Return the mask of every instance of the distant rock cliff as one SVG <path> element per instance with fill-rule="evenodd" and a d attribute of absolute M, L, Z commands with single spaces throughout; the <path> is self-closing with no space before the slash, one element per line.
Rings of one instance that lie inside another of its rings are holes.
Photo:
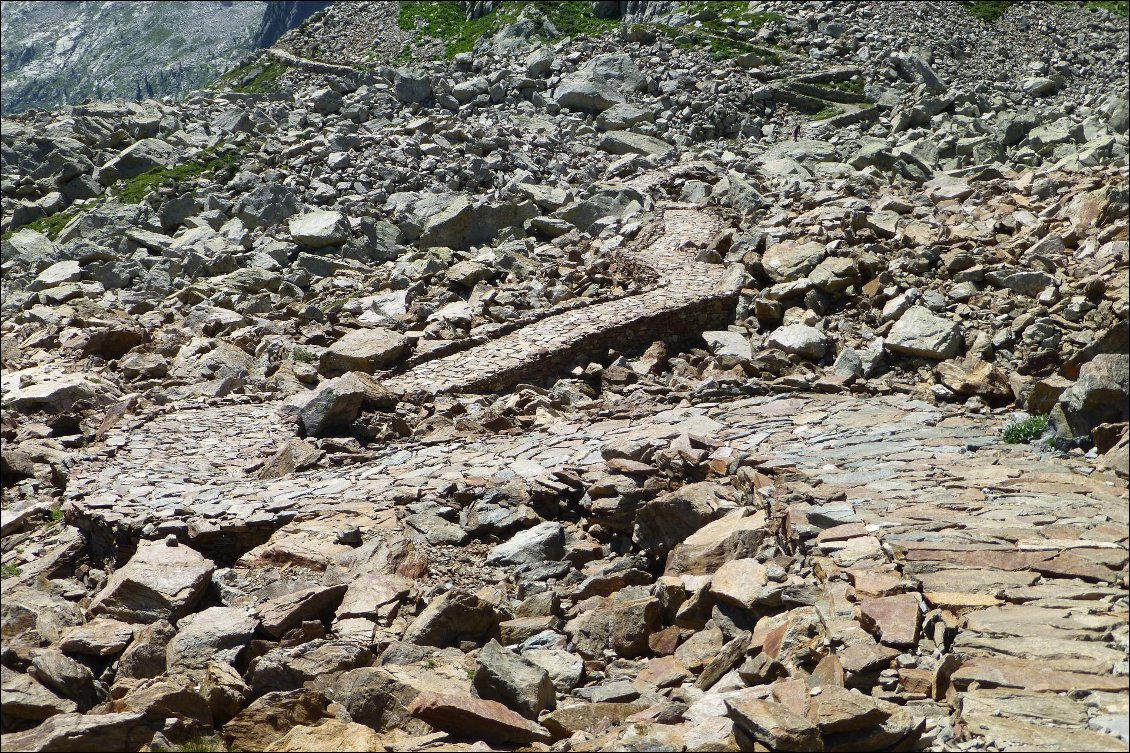
<path fill-rule="evenodd" d="M 272 44 L 280 35 L 330 3 L 326 2 L 233 2 L 229 0 L 187 3 L 166 1 L 132 2 L 101 0 L 86 2 L 34 2 L 18 0 L 0 5 L 3 41 L 0 45 L 2 112 L 8 115 L 35 107 L 54 108 L 93 99 L 172 95 L 181 96 L 210 82 L 254 49 Z"/>

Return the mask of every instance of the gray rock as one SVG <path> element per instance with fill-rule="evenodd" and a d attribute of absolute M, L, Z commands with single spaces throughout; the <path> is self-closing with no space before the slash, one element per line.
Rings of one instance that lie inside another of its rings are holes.
<path fill-rule="evenodd" d="M 609 131 L 624 130 L 642 122 L 652 122 L 655 118 L 654 113 L 650 110 L 631 103 L 621 103 L 612 106 L 600 113 L 596 120 L 596 125 L 598 129 Z"/>
<path fill-rule="evenodd" d="M 330 88 L 324 88 L 316 91 L 311 96 L 310 103 L 314 110 L 319 114 L 326 115 L 336 113 L 342 108 L 343 102 L 342 94 Z"/>
<path fill-rule="evenodd" d="M 1130 416 L 1127 397 L 1130 392 L 1130 356 L 1124 354 L 1099 354 L 1081 367 L 1076 382 L 1062 393 L 1052 415 L 1057 419 L 1057 429 L 1061 435 L 1076 436 L 1087 434 L 1096 426 L 1102 423 L 1117 423 L 1127 421 Z"/>
<path fill-rule="evenodd" d="M 767 275 L 776 283 L 787 282 L 803 278 L 813 271 L 826 255 L 824 245 L 816 242 L 808 242 L 799 245 L 791 242 L 786 242 L 773 245 L 768 248 L 762 258 L 762 265 Z"/>
<path fill-rule="evenodd" d="M 771 333 L 766 341 L 768 345 L 788 353 L 800 355 L 806 358 L 819 359 L 823 357 L 827 348 L 827 338 L 820 330 L 801 324 L 792 324 L 778 328 Z"/>
<path fill-rule="evenodd" d="M 27 674 L 17 672 L 5 666 L 0 666 L 0 707 L 5 719 L 15 719 L 38 722 L 58 714 L 75 712 L 77 708 L 75 702 L 58 696 L 46 687 Z M 7 735 L 5 735 L 5 750 L 9 749 Z"/>
<path fill-rule="evenodd" d="M 324 372 L 358 371 L 365 373 L 371 373 L 394 362 L 403 356 L 407 349 L 408 341 L 404 336 L 394 331 L 382 328 L 353 329 L 322 352 L 319 363 L 320 369 Z"/>
<path fill-rule="evenodd" d="M 226 607 L 212 607 L 183 619 L 176 634 L 166 646 L 166 664 L 167 668 L 204 666 L 211 662 L 233 663 L 241 650 L 250 640 L 259 622 L 242 609 Z"/>
<path fill-rule="evenodd" d="M 495 565 L 520 565 L 551 560 L 560 560 L 564 555 L 565 534 L 563 526 L 558 522 L 547 521 L 514 535 L 510 540 L 495 547 L 487 556 L 487 563 Z"/>
<path fill-rule="evenodd" d="M 399 101 L 408 104 L 423 102 L 432 95 L 432 85 L 426 74 L 415 70 L 399 69 L 394 71 L 393 82 L 394 94 Z"/>
<path fill-rule="evenodd" d="M 92 714 L 67 713 L 56 715 L 31 730 L 4 735 L 3 741 L 5 750 L 22 751 L 76 751 L 91 750 L 138 751 L 151 742 L 155 731 L 142 712 L 125 712 L 120 713 Z"/>
<path fill-rule="evenodd" d="M 328 246 L 340 245 L 351 238 L 350 222 L 342 213 L 334 211 L 317 211 L 291 217 L 289 221 L 289 231 L 294 242 L 307 249 L 319 249 Z"/>
<path fill-rule="evenodd" d="M 250 229 L 272 227 L 282 222 L 299 211 L 299 204 L 293 192 L 285 186 L 275 183 L 259 185 L 241 198 L 235 210 L 236 217 Z"/>
<path fill-rule="evenodd" d="M 564 108 L 593 113 L 599 113 L 618 103 L 625 102 L 625 94 L 640 88 L 645 80 L 635 63 L 628 55 L 613 53 L 594 57 L 574 73 L 564 78 L 555 90 L 553 96 L 554 101 Z"/>
<path fill-rule="evenodd" d="M 660 139 L 628 131 L 611 131 L 604 134 L 601 138 L 598 145 L 600 149 L 615 155 L 634 154 L 649 156 L 662 155 L 674 149 L 672 145 Z"/>
<path fill-rule="evenodd" d="M 132 641 L 119 658 L 117 678 L 127 678 L 140 679 L 157 677 L 165 672 L 167 667 L 166 657 L 168 643 L 177 632 L 167 620 L 158 621 L 140 628 Z"/>
<path fill-rule="evenodd" d="M 71 654 L 100 657 L 113 655 L 121 652 L 133 638 L 133 628 L 128 623 L 108 617 L 97 617 L 88 623 L 68 628 L 61 633 L 60 646 L 63 651 Z"/>
<path fill-rule="evenodd" d="M 584 675 L 584 663 L 582 658 L 576 655 L 560 649 L 537 649 L 524 649 L 522 656 L 542 668 L 546 671 L 557 692 L 567 694 L 579 685 Z"/>
<path fill-rule="evenodd" d="M 96 176 L 99 183 L 109 185 L 117 180 L 131 178 L 155 168 L 172 166 L 175 162 L 180 151 L 164 141 L 153 138 L 146 138 L 138 141 L 123 150 L 115 157 L 98 169 Z"/>
<path fill-rule="evenodd" d="M 547 47 L 542 47 L 531 53 L 526 59 L 526 72 L 529 77 L 534 78 L 543 78 L 548 74 L 554 60 L 554 55 L 552 50 Z"/>
<path fill-rule="evenodd" d="M 961 346 L 961 330 L 958 324 L 935 314 L 925 307 L 913 306 L 904 313 L 890 330 L 885 340 L 885 346 L 888 350 L 905 355 L 937 359 L 948 359 L 958 354 Z"/>
<path fill-rule="evenodd" d="M 66 656 L 59 650 L 48 648 L 35 652 L 32 662 L 32 667 L 38 680 L 56 693 L 75 702 L 79 711 L 88 711 L 104 698 L 105 692 L 95 684 L 94 676 L 88 667 Z"/>
<path fill-rule="evenodd" d="M 454 646 L 463 640 L 483 642 L 497 627 L 501 617 L 492 605 L 472 594 L 459 590 L 453 590 L 438 596 L 426 607 L 406 629 L 403 639 L 406 643 L 443 647 Z"/>
<path fill-rule="evenodd" d="M 336 432 L 347 430 L 358 415 L 366 395 L 366 390 L 360 382 L 354 379 L 349 379 L 348 374 L 322 382 L 310 395 L 304 397 L 305 401 L 298 410 L 299 421 L 307 436 L 316 437 L 328 436 Z"/>
<path fill-rule="evenodd" d="M 498 701 L 516 710 L 528 718 L 536 720 L 541 711 L 555 708 L 555 693 L 554 686 L 546 670 L 530 661 L 504 648 L 495 640 L 490 640 L 479 653 L 478 664 L 473 680 L 473 685 L 480 698 Z"/>
<path fill-rule="evenodd" d="M 748 338 L 738 333 L 729 331 L 706 331 L 701 334 L 710 352 L 730 366 L 743 362 L 749 361 L 752 357 L 752 349 Z"/>

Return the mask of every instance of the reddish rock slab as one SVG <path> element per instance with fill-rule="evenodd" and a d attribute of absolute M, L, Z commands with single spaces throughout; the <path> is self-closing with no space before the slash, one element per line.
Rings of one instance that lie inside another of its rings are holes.
<path fill-rule="evenodd" d="M 414 699 L 408 710 L 410 714 L 441 730 L 463 738 L 478 739 L 490 742 L 526 744 L 532 742 L 549 742 L 552 738 L 548 731 L 540 725 L 530 721 L 498 702 L 476 698 L 469 695 L 439 694 L 432 692 L 422 692 Z"/>
<path fill-rule="evenodd" d="M 861 624 L 878 637 L 881 643 L 892 646 L 903 647 L 911 646 L 917 643 L 921 621 L 920 598 L 914 594 L 901 594 L 899 595 L 862 600 L 859 606 Z"/>

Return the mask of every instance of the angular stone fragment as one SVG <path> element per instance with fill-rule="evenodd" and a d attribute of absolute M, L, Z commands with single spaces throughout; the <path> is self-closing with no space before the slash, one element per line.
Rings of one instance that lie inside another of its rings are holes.
<path fill-rule="evenodd" d="M 763 588 L 768 582 L 764 565 L 752 558 L 743 558 L 726 562 L 716 571 L 711 581 L 710 591 L 720 601 L 748 609 L 757 603 Z"/>
<path fill-rule="evenodd" d="M 92 601 L 90 608 L 91 614 L 105 614 L 127 622 L 150 623 L 163 619 L 174 621 L 188 614 L 203 594 L 215 566 L 195 550 L 184 545 L 170 546 L 166 541 L 141 543 L 128 563 L 113 574 L 105 587 Z"/>
<path fill-rule="evenodd" d="M 496 629 L 500 619 L 499 614 L 491 604 L 465 591 L 453 590 L 436 597 L 406 629 L 403 640 L 409 643 L 442 647 L 457 645 L 462 640 L 482 642 Z"/>
<path fill-rule="evenodd" d="M 292 239 L 301 246 L 308 249 L 316 249 L 344 243 L 351 236 L 349 222 L 342 213 L 334 211 L 317 211 L 291 217 L 289 221 L 289 229 Z"/>
<path fill-rule="evenodd" d="M 336 719 L 328 719 L 315 726 L 298 725 L 290 728 L 284 735 L 263 749 L 273 753 L 303 753 L 307 751 L 333 751 L 341 753 L 360 753 L 386 749 L 381 737 L 372 729 L 362 724 L 341 721 Z"/>
<path fill-rule="evenodd" d="M 812 359 L 819 359 L 823 357 L 827 348 L 827 337 L 818 329 L 802 324 L 790 324 L 774 330 L 770 335 L 767 342 L 770 346 L 791 354 L 795 354 Z"/>
<path fill-rule="evenodd" d="M 304 621 L 322 619 L 339 605 L 348 587 L 342 584 L 333 586 L 320 586 L 303 589 L 270 600 L 256 608 L 262 630 L 273 637 L 280 638 L 288 631 Z"/>
<path fill-rule="evenodd" d="M 5 719 L 15 719 L 38 722 L 58 714 L 71 713 L 77 710 L 76 702 L 60 697 L 29 675 L 15 671 L 5 666 L 0 666 L 0 705 Z"/>
<path fill-rule="evenodd" d="M 526 744 L 533 742 L 547 742 L 551 740 L 549 732 L 542 726 L 526 719 L 497 702 L 475 698 L 469 695 L 442 694 L 427 692 L 419 694 L 409 707 L 410 713 L 431 725 L 460 737 L 484 740 L 488 742 Z"/>
<path fill-rule="evenodd" d="M 107 617 L 98 617 L 85 624 L 65 629 L 60 638 L 60 646 L 63 651 L 70 654 L 94 656 L 110 656 L 121 652 L 129 643 L 134 635 L 132 626 L 122 621 Z"/>
<path fill-rule="evenodd" d="M 183 619 L 176 634 L 169 642 L 166 651 L 166 663 L 168 667 L 187 666 L 203 666 L 213 662 L 233 663 L 244 646 L 249 642 L 259 621 L 242 609 L 225 607 L 212 607 Z"/>
<path fill-rule="evenodd" d="M 908 647 L 917 643 L 921 617 L 920 600 L 916 594 L 901 594 L 897 595 L 863 600 L 859 603 L 860 619 L 865 628 L 869 629 L 883 644 L 900 647 Z"/>
<path fill-rule="evenodd" d="M 325 699 L 318 693 L 305 689 L 283 692 L 271 692 L 258 698 L 223 726 L 222 735 L 232 749 L 243 750 L 262 749 L 284 736 L 290 728 L 300 725 L 309 725 L 325 716 Z"/>
<path fill-rule="evenodd" d="M 493 548 L 487 557 L 486 563 L 496 565 L 520 565 L 560 559 L 565 555 L 565 535 L 563 525 L 553 521 L 547 521 L 514 535 L 510 540 Z"/>
<path fill-rule="evenodd" d="M 3 750 L 20 751 L 65 751 L 108 750 L 128 752 L 139 751 L 153 739 L 154 729 L 141 713 L 125 712 L 101 714 L 84 714 L 70 713 L 55 715 L 39 726 L 27 731 L 3 735 Z"/>
<path fill-rule="evenodd" d="M 408 343 L 404 336 L 394 331 L 381 328 L 353 329 L 322 352 L 319 365 L 322 370 L 327 372 L 358 371 L 364 373 L 371 373 L 397 360 L 405 353 Z"/>
<path fill-rule="evenodd" d="M 790 711 L 781 705 L 752 696 L 749 691 L 742 691 L 724 700 L 728 714 L 740 728 L 754 740 L 773 750 L 786 751 L 823 751 L 824 747 L 819 728 L 805 718 Z"/>
<path fill-rule="evenodd" d="M 927 308 L 920 306 L 913 306 L 904 313 L 891 329 L 885 340 L 885 347 L 889 350 L 906 355 L 936 359 L 946 359 L 957 355 L 961 345 L 960 326 L 947 319 L 936 315 Z"/>
<path fill-rule="evenodd" d="M 542 710 L 555 707 L 554 687 L 547 672 L 542 668 L 502 647 L 497 641 L 492 640 L 478 653 L 478 666 L 473 679 L 473 685 L 480 698 L 499 701 L 518 711 L 528 718 L 536 720 Z"/>

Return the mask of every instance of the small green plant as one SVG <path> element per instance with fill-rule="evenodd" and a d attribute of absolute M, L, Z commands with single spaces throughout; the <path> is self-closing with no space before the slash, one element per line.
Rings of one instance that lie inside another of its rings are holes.
<path fill-rule="evenodd" d="M 49 510 L 49 518 L 51 522 L 58 522 L 64 520 L 64 515 L 63 511 L 59 508 Z"/>
<path fill-rule="evenodd" d="M 1049 421 L 1049 415 L 1039 415 L 1030 417 L 1022 421 L 1011 424 L 1005 427 L 1003 434 L 1004 443 L 1015 444 L 1027 443 L 1041 436 L 1047 428 Z"/>
<path fill-rule="evenodd" d="M 1004 14 L 1013 3 L 1011 0 L 971 0 L 963 4 L 966 10 L 975 17 L 987 23 L 991 23 Z"/>
<path fill-rule="evenodd" d="M 293 357 L 296 362 L 305 363 L 311 363 L 315 360 L 313 354 L 309 351 L 302 348 L 295 348 L 293 351 Z"/>
<path fill-rule="evenodd" d="M 213 149 L 203 151 L 191 160 L 172 167 L 162 167 L 156 168 L 116 184 L 113 191 L 114 195 L 125 203 L 132 204 L 140 203 L 152 191 L 167 182 L 174 184 L 193 179 L 206 173 L 217 173 L 237 169 L 241 158 L 237 151 L 229 151 L 221 153 Z"/>
<path fill-rule="evenodd" d="M 830 119 L 844 113 L 840 107 L 829 105 L 823 108 L 812 116 L 812 119 L 817 121 Z"/>
<path fill-rule="evenodd" d="M 21 573 L 19 566 L 10 563 L 6 564 L 0 565 L 0 578 L 5 579 L 17 576 Z"/>
<path fill-rule="evenodd" d="M 278 61 L 274 61 L 266 63 L 252 63 L 238 67 L 220 76 L 215 82 L 213 88 L 225 85 L 230 85 L 234 91 L 244 93 L 269 93 L 278 90 L 278 80 L 288 69 L 287 65 Z M 236 83 L 243 81 L 254 72 L 254 77 L 245 83 Z"/>
<path fill-rule="evenodd" d="M 214 736 L 200 735 L 189 739 L 179 746 L 179 750 L 188 753 L 212 753 L 226 750 L 225 746 L 220 738 Z"/>

